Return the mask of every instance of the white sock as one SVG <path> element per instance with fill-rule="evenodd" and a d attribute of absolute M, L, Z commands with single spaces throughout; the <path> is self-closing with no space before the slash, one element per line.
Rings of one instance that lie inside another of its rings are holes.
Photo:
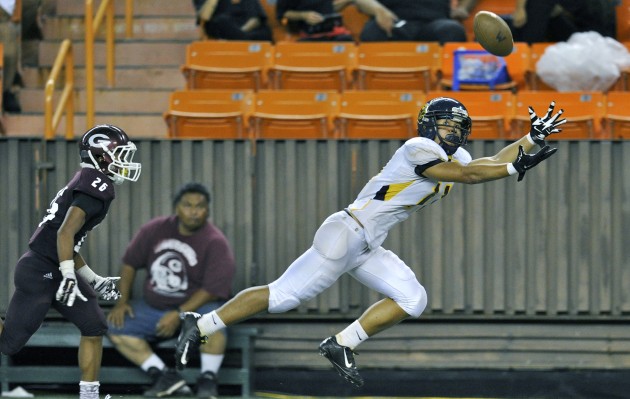
<path fill-rule="evenodd" d="M 224 358 L 224 354 L 213 354 L 201 353 L 201 373 L 208 371 L 210 371 L 217 375 L 220 367 Z"/>
<path fill-rule="evenodd" d="M 208 336 L 219 330 L 226 328 L 226 326 L 215 311 L 210 312 L 201 316 L 197 323 L 199 329 L 202 335 Z"/>
<path fill-rule="evenodd" d="M 341 345 L 353 349 L 360 344 L 369 338 L 367 333 L 366 333 L 361 325 L 358 320 L 356 320 L 342 331 L 336 335 L 337 342 Z"/>
<path fill-rule="evenodd" d="M 146 372 L 152 367 L 155 367 L 159 369 L 159 370 L 163 370 L 166 366 L 165 364 L 160 357 L 158 357 L 154 352 L 148 359 L 144 361 L 140 367 Z"/>
<path fill-rule="evenodd" d="M 100 383 L 97 381 L 80 381 L 79 386 L 80 384 L 80 399 L 99 399 L 99 389 Z"/>

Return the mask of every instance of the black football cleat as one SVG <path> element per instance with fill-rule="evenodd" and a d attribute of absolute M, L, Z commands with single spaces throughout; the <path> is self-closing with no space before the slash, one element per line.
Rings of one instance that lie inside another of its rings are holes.
<path fill-rule="evenodd" d="M 207 342 L 207 336 L 202 336 L 198 327 L 197 322 L 201 315 L 194 312 L 182 312 L 179 317 L 183 320 L 177 343 L 175 353 L 176 366 L 177 370 L 183 370 L 188 363 L 190 352 L 198 349 L 200 345 Z"/>
<path fill-rule="evenodd" d="M 348 347 L 339 345 L 335 337 L 332 336 L 327 338 L 319 345 L 320 355 L 326 357 L 341 376 L 357 387 L 361 387 L 364 383 L 363 379 L 360 375 L 356 366 L 353 351 Z"/>
<path fill-rule="evenodd" d="M 186 386 L 186 381 L 181 374 L 173 370 L 166 369 L 161 372 L 153 386 L 143 393 L 143 397 L 157 397 L 159 398 L 173 395 L 183 387 Z"/>

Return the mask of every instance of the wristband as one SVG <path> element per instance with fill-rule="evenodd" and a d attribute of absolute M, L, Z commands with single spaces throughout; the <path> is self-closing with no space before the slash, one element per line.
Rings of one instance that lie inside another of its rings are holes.
<path fill-rule="evenodd" d="M 515 167 L 514 167 L 512 163 L 508 163 L 507 166 L 507 171 L 509 175 L 514 175 L 518 173 L 518 172 Z"/>
<path fill-rule="evenodd" d="M 75 264 L 74 260 L 64 260 L 59 263 L 59 269 L 61 273 L 64 277 L 70 273 L 73 277 L 75 274 Z"/>
<path fill-rule="evenodd" d="M 75 274 L 77 274 L 84 278 L 87 282 L 92 282 L 97 279 L 97 274 L 92 271 L 87 264 L 78 269 Z"/>
<path fill-rule="evenodd" d="M 531 136 L 531 135 L 529 132 L 526 136 L 527 139 L 530 144 L 535 145 L 536 143 Z"/>

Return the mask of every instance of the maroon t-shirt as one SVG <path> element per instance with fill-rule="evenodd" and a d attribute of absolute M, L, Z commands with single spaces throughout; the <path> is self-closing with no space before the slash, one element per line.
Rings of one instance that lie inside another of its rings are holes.
<path fill-rule="evenodd" d="M 227 299 L 230 295 L 235 266 L 233 253 L 224 234 L 210 222 L 190 236 L 183 236 L 178 232 L 178 218 L 174 215 L 154 218 L 141 227 L 134 237 L 121 260 L 135 269 L 147 268 L 147 276 L 143 289 L 144 299 L 150 306 L 160 309 L 171 309 L 183 303 L 198 290 L 202 289 L 220 298 Z"/>

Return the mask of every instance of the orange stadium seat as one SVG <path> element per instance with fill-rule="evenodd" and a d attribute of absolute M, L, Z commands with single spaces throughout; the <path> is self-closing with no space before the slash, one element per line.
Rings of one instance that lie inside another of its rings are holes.
<path fill-rule="evenodd" d="M 204 40 L 192 42 L 187 46 L 185 63 L 181 68 L 186 80 L 187 89 L 245 89 L 258 90 L 266 88 L 268 71 L 273 61 L 273 52 L 274 48 L 271 42 L 247 41 Z"/>
<path fill-rule="evenodd" d="M 356 45 L 351 42 L 280 42 L 275 45 L 275 55 L 271 73 L 274 89 L 281 89 L 334 90 L 342 91 L 351 87 L 352 82 L 351 75 L 356 63 Z"/>
<path fill-rule="evenodd" d="M 407 139 L 415 136 L 417 115 L 425 100 L 425 94 L 421 91 L 384 91 L 376 90 L 360 91 L 347 91 L 341 94 L 341 100 L 339 114 L 337 121 L 340 139 Z"/>
<path fill-rule="evenodd" d="M 526 80 L 529 72 L 530 64 L 530 53 L 529 44 L 522 42 L 516 42 L 512 53 L 504 58 L 507 68 L 508 73 L 512 81 L 505 83 L 496 85 L 495 90 L 518 90 L 526 88 Z M 442 60 L 440 70 L 441 74 L 440 85 L 440 89 L 450 89 L 453 85 L 454 61 L 453 55 L 456 50 L 484 50 L 478 42 L 448 42 L 443 44 L 442 53 Z M 460 86 L 460 90 L 488 90 L 489 85 L 482 84 L 476 85 L 469 84 Z"/>
<path fill-rule="evenodd" d="M 274 44 L 280 41 L 289 40 L 293 40 L 293 36 L 286 28 L 282 23 L 282 21 L 278 21 L 276 17 L 276 0 L 261 0 L 260 2 L 267 15 L 267 20 L 268 24 L 272 31 L 273 38 Z"/>
<path fill-rule="evenodd" d="M 555 112 L 561 109 L 565 110 L 564 116 L 569 121 L 561 127 L 563 132 L 551 136 L 550 140 L 606 138 L 606 132 L 601 128 L 605 112 L 606 100 L 604 93 L 600 92 L 566 92 L 544 91 L 520 91 L 516 94 L 515 107 L 515 116 L 513 121 L 511 138 L 518 138 L 529 129 L 530 120 L 527 107 L 531 105 L 539 116 L 545 115 L 549 105 L 552 100 L 556 102 Z"/>
<path fill-rule="evenodd" d="M 606 100 L 607 100 L 606 109 L 604 120 L 609 135 L 614 139 L 630 139 L 630 92 L 611 91 L 607 93 Z"/>
<path fill-rule="evenodd" d="M 334 120 L 339 110 L 339 93 L 335 91 L 289 90 L 280 90 L 274 91 L 266 90 L 256 93 L 255 108 L 250 120 L 255 139 L 326 139 L 334 137 Z"/>
<path fill-rule="evenodd" d="M 354 6 L 349 6 L 343 9 L 341 13 L 343 20 L 345 28 L 346 27 L 351 31 L 352 35 L 356 42 L 359 42 L 359 37 L 364 25 L 371 18 L 366 14 L 361 12 Z"/>
<path fill-rule="evenodd" d="M 509 135 L 510 125 L 514 116 L 514 109 L 515 101 L 514 94 L 508 91 L 461 91 L 457 92 L 449 91 L 430 91 L 427 95 L 427 100 L 442 96 L 454 98 L 465 105 L 473 122 L 472 129 L 471 140 L 480 139 L 504 139 Z"/>
<path fill-rule="evenodd" d="M 175 138 L 203 138 L 226 139 L 244 139 L 249 137 L 248 130 L 248 119 L 253 110 L 254 102 L 254 91 L 204 90 L 183 90 L 173 92 L 170 97 L 169 110 L 163 114 L 168 127 L 168 137 Z"/>
<path fill-rule="evenodd" d="M 401 90 L 419 90 L 428 91 L 434 87 L 441 61 L 441 45 L 437 42 L 367 42 L 358 44 L 357 57 L 357 66 L 355 72 L 357 89 L 366 90 L 382 89 Z"/>
<path fill-rule="evenodd" d="M 617 33 L 616 39 L 621 42 L 630 41 L 630 0 L 621 0 L 620 5 L 616 7 L 616 11 L 617 23 L 616 25 Z"/>

